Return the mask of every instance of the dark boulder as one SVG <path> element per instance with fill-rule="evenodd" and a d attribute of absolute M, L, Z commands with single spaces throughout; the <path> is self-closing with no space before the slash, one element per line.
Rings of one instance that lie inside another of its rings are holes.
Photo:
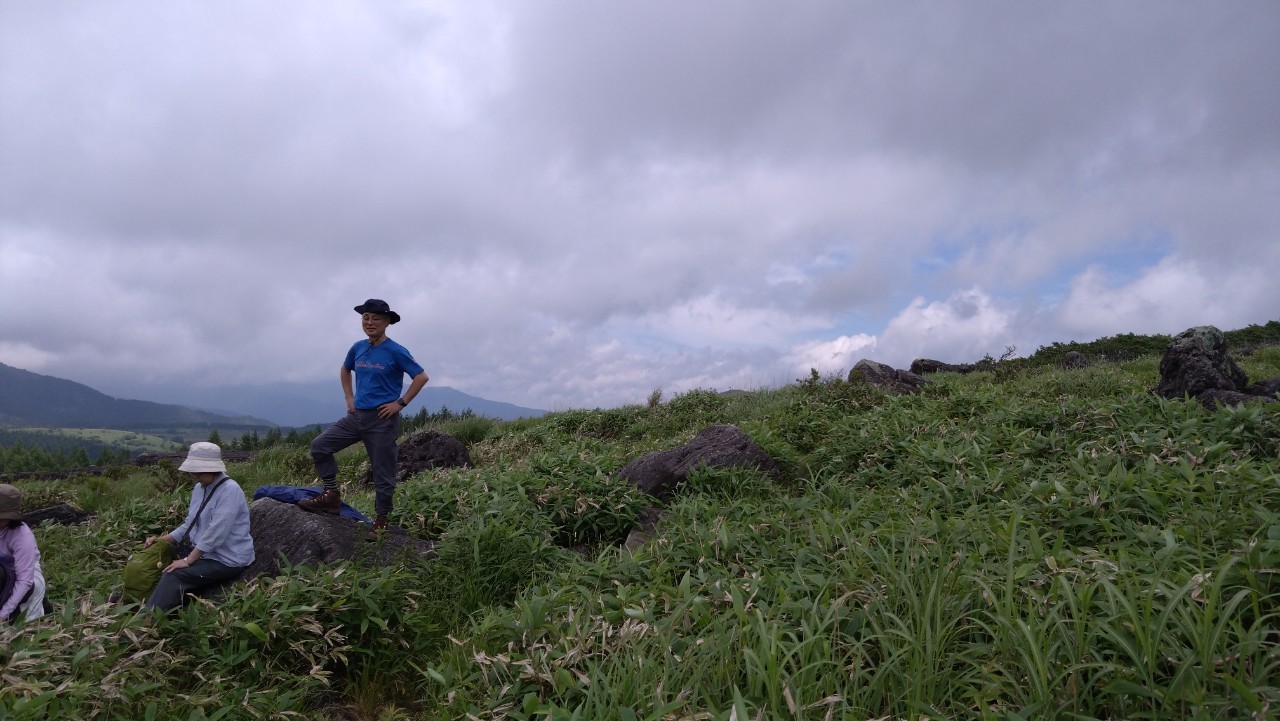
<path fill-rule="evenodd" d="M 688 480 L 690 473 L 702 466 L 722 468 L 754 468 L 765 472 L 775 480 L 781 480 L 781 471 L 776 462 L 743 431 L 732 425 L 715 425 L 703 429 L 688 444 L 672 450 L 649 453 L 631 462 L 615 474 L 641 490 L 656 497 L 666 499 L 672 496 L 677 485 Z"/>
<path fill-rule="evenodd" d="M 70 504 L 63 503 L 57 505 L 24 513 L 21 518 L 28 526 L 35 528 L 45 522 L 56 525 L 78 525 L 84 523 L 93 518 L 95 514 L 80 509 Z"/>
<path fill-rule="evenodd" d="M 411 435 L 399 444 L 397 482 L 402 481 L 420 471 L 438 468 L 470 468 L 472 464 L 467 448 L 463 443 L 451 435 L 435 430 L 425 430 Z"/>
<path fill-rule="evenodd" d="M 256 559 L 238 580 L 247 580 L 260 576 L 276 576 L 280 571 L 281 557 L 296 565 L 312 565 L 329 564 L 359 558 L 362 562 L 389 566 L 407 552 L 426 558 L 434 555 L 434 544 L 409 535 L 402 529 L 391 526 L 377 543 L 369 543 L 366 539 L 370 525 L 335 515 L 306 512 L 294 504 L 280 502 L 266 497 L 250 503 L 250 521 Z"/>
<path fill-rule="evenodd" d="M 1175 399 L 1187 396 L 1198 397 L 1206 390 L 1240 391 L 1249 384 L 1245 373 L 1237 366 L 1228 353 L 1225 338 L 1221 331 L 1211 325 L 1189 328 L 1173 338 L 1159 365 L 1161 379 L 1155 392 L 1165 398 Z"/>
<path fill-rule="evenodd" d="M 1210 409 L 1216 409 L 1226 406 L 1233 406 L 1248 402 L 1266 401 L 1266 398 L 1242 392 L 1215 388 L 1211 388 L 1201 392 L 1196 397 L 1204 406 Z"/>
<path fill-rule="evenodd" d="M 1280 399 L 1280 377 L 1278 377 L 1257 382 L 1244 389 L 1247 394 L 1264 397 L 1271 400 Z"/>
<path fill-rule="evenodd" d="M 1247 376 L 1235 363 L 1228 353 L 1224 334 L 1213 326 L 1201 326 L 1188 329 L 1173 338 L 1159 365 L 1161 379 L 1154 393 L 1169 399 L 1178 399 L 1188 396 L 1196 398 L 1207 407 L 1212 409 L 1248 402 L 1262 402 L 1275 401 L 1280 390 L 1280 378 L 1269 379 L 1250 385 Z"/>
<path fill-rule="evenodd" d="M 1064 355 L 1060 362 L 1061 367 L 1068 369 L 1074 369 L 1085 368 L 1090 365 L 1089 359 L 1084 355 L 1076 351 L 1070 351 Z"/>
<path fill-rule="evenodd" d="M 468 468 L 473 466 L 466 446 L 451 435 L 435 430 L 424 430 L 410 435 L 398 444 L 398 454 L 396 480 L 398 484 L 423 471 L 439 468 Z M 363 481 L 367 485 L 373 485 L 373 481 L 367 460 L 364 465 Z"/>
<path fill-rule="evenodd" d="M 980 370 L 990 370 L 974 364 L 950 364 L 930 359 L 915 359 L 910 366 L 910 372 L 917 375 L 922 375 L 941 372 L 953 372 L 963 374 L 971 373 Z"/>
<path fill-rule="evenodd" d="M 895 369 L 888 365 L 864 359 L 859 361 L 849 373 L 848 379 L 851 383 L 860 380 L 871 385 L 882 387 L 899 394 L 908 394 L 920 392 L 929 382 L 921 376 L 910 371 Z"/>

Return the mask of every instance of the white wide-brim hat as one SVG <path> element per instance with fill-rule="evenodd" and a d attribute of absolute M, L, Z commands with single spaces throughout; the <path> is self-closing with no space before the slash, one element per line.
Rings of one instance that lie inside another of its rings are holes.
<path fill-rule="evenodd" d="M 221 451 L 218 445 L 208 442 L 196 442 L 191 445 L 187 457 L 179 467 L 179 471 L 192 472 L 225 472 L 226 468 L 221 458 Z"/>

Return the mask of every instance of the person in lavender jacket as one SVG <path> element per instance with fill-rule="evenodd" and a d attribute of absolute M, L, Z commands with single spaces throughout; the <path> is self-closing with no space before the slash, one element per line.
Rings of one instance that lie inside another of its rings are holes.
<path fill-rule="evenodd" d="M 22 519 L 20 491 L 12 485 L 0 483 L 0 556 L 5 556 L 12 561 L 15 578 L 12 590 L 6 598 L 0 598 L 0 622 L 16 623 L 20 615 L 29 621 L 45 615 L 44 603 L 46 586 L 40 563 L 40 554 L 33 532 Z"/>
<path fill-rule="evenodd" d="M 244 493 L 237 483 L 227 475 L 219 447 L 213 443 L 198 442 L 191 445 L 188 455 L 178 470 L 190 473 L 195 483 L 186 518 L 181 526 L 157 538 L 171 543 L 186 539 L 194 547 L 186 556 L 175 560 L 164 569 L 160 580 L 146 603 L 146 607 L 164 610 L 180 607 L 189 595 L 235 580 L 255 559 L 248 507 Z M 149 546 L 158 539 L 154 536 L 146 538 L 144 546 Z"/>

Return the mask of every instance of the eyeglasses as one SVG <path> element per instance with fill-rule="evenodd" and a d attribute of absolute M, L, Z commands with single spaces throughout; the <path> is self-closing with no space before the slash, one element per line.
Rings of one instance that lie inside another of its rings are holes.
<path fill-rule="evenodd" d="M 373 321 L 386 322 L 390 319 L 384 315 L 373 313 L 366 313 L 362 315 L 362 322 L 369 322 Z"/>

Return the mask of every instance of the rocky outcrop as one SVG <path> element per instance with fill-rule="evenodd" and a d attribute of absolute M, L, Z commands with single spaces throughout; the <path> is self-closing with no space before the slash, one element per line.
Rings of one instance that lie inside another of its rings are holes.
<path fill-rule="evenodd" d="M 376 544 L 365 541 L 370 525 L 324 513 L 308 513 L 294 504 L 281 502 L 268 498 L 262 498 L 250 503 L 250 527 L 254 542 L 255 561 L 238 580 L 247 580 L 259 576 L 273 576 L 279 574 L 282 557 L 294 565 L 318 565 L 350 560 L 358 556 L 361 561 L 378 565 L 391 565 L 406 551 L 425 558 L 434 555 L 434 544 L 408 535 L 403 529 L 391 527 Z"/>
<path fill-rule="evenodd" d="M 1154 393 L 1169 399 L 1194 397 L 1209 408 L 1213 408 L 1253 401 L 1265 402 L 1277 400 L 1276 394 L 1280 387 L 1280 378 L 1263 381 L 1250 386 L 1246 375 L 1228 354 L 1224 333 L 1212 326 L 1201 326 L 1187 329 L 1173 338 L 1159 365 L 1161 379 Z"/>
<path fill-rule="evenodd" d="M 67 503 L 62 503 L 57 505 L 39 509 L 23 514 L 22 519 L 27 525 L 33 528 L 37 527 L 44 523 L 56 525 L 78 525 L 86 522 L 94 517 L 94 513 L 85 511 Z"/>
<path fill-rule="evenodd" d="M 866 359 L 858 361 L 847 377 L 850 382 L 860 381 L 901 394 L 908 394 L 920 392 L 929 382 L 921 376 L 910 371 L 895 369 L 890 366 Z"/>
<path fill-rule="evenodd" d="M 0 480 L 7 482 L 15 480 L 60 480 L 76 476 L 106 476 L 111 468 L 129 467 L 133 466 L 144 467 L 167 464 L 176 469 L 186 457 L 186 452 L 165 454 L 145 452 L 117 466 L 106 467 L 95 465 L 84 466 L 70 469 L 51 471 L 34 471 L 0 474 Z M 254 456 L 253 452 L 223 450 L 222 459 L 227 463 L 251 461 Z"/>
<path fill-rule="evenodd" d="M 1085 368 L 1090 365 L 1089 359 L 1084 355 L 1076 351 L 1070 351 L 1063 356 L 1059 363 L 1061 367 L 1068 369 L 1074 369 Z"/>
<path fill-rule="evenodd" d="M 991 370 L 988 366 L 976 364 L 952 364 L 930 359 L 915 359 L 910 366 L 910 372 L 917 375 L 922 375 L 941 372 L 952 372 L 966 374 L 981 370 Z"/>
<path fill-rule="evenodd" d="M 763 471 L 776 480 L 781 480 L 781 471 L 776 462 L 743 431 L 732 425 L 715 425 L 703 429 L 688 444 L 672 450 L 649 453 L 629 463 L 616 474 L 644 492 L 659 498 L 668 499 L 673 496 L 677 485 L 687 481 L 691 472 L 704 465 L 717 468 L 754 468 Z"/>
<path fill-rule="evenodd" d="M 176 468 L 186 459 L 187 451 L 176 453 L 157 453 L 145 452 L 140 454 L 130 461 L 129 464 L 145 467 L 164 463 L 168 463 Z M 236 451 L 223 449 L 221 453 L 222 460 L 226 463 L 250 462 L 256 454 L 251 451 Z"/>
<path fill-rule="evenodd" d="M 1261 396 L 1270 399 L 1280 399 L 1280 377 L 1265 380 L 1252 384 L 1244 389 L 1245 393 L 1255 396 Z"/>
<path fill-rule="evenodd" d="M 1218 329 L 1211 326 L 1189 328 L 1173 338 L 1159 365 L 1161 380 L 1155 392 L 1166 398 L 1177 398 L 1187 395 L 1195 397 L 1207 390 L 1215 389 L 1233 391 L 1245 387 L 1248 383 L 1246 375 L 1229 356 L 1224 336 Z"/>
<path fill-rule="evenodd" d="M 398 484 L 423 471 L 439 468 L 468 468 L 473 466 L 466 446 L 451 435 L 435 430 L 424 430 L 411 435 L 398 444 L 398 454 L 396 480 Z M 374 485 L 368 463 L 366 460 L 364 467 L 363 479 L 366 485 Z"/>

